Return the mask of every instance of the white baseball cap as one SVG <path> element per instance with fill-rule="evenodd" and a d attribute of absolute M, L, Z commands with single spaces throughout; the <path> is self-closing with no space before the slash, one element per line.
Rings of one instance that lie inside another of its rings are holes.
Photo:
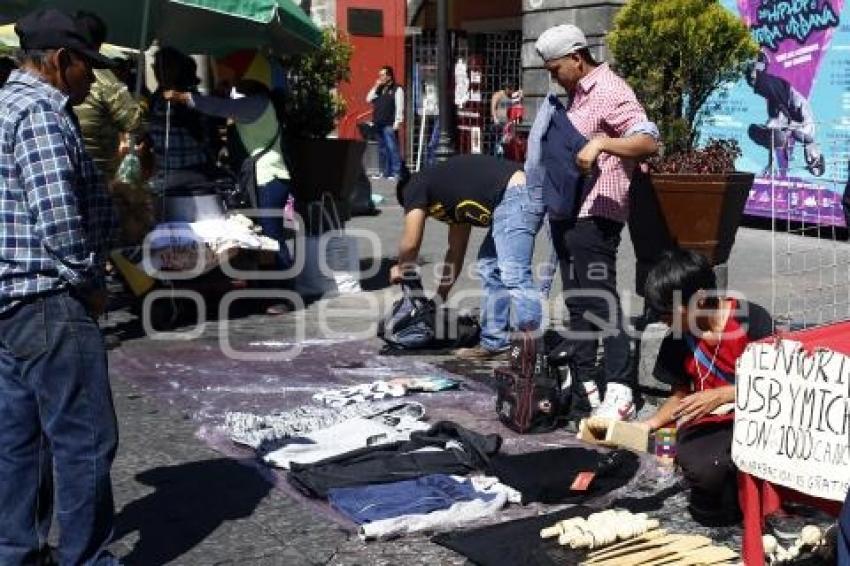
<path fill-rule="evenodd" d="M 576 26 L 571 24 L 564 24 L 552 27 L 543 32 L 535 44 L 535 48 L 538 53 L 545 62 L 560 58 L 576 52 L 588 46 L 586 37 L 582 30 Z"/>

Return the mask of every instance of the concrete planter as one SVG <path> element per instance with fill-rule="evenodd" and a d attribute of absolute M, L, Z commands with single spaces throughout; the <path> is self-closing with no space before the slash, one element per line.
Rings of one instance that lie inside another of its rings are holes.
<path fill-rule="evenodd" d="M 717 175 L 687 174 L 647 174 L 636 173 L 630 192 L 630 214 L 629 229 L 639 264 L 651 265 L 664 250 L 678 247 L 702 253 L 715 265 L 727 263 L 754 178 L 752 173 L 736 173 Z M 642 292 L 644 276 L 639 268 L 637 291 Z"/>

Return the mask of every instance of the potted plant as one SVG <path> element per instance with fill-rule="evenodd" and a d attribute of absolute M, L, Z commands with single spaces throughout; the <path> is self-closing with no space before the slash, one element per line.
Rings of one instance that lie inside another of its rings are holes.
<path fill-rule="evenodd" d="M 608 42 L 618 70 L 630 84 L 661 132 L 663 145 L 662 154 L 651 161 L 649 175 L 637 174 L 632 187 L 630 230 L 639 262 L 653 262 L 660 250 L 678 246 L 701 252 L 717 265 L 727 261 L 754 176 L 735 171 L 734 162 L 741 152 L 736 142 L 728 140 L 711 140 L 702 148 L 698 148 L 701 119 L 716 106 L 708 102 L 723 84 L 737 81 L 757 55 L 758 48 L 744 22 L 714 0 L 629 0 L 617 14 Z"/>
<path fill-rule="evenodd" d="M 335 130 L 337 120 L 345 114 L 345 101 L 336 91 L 337 84 L 350 78 L 351 45 L 333 27 L 323 30 L 323 40 L 320 49 L 304 54 L 283 57 L 282 62 L 287 72 L 287 87 L 282 106 L 296 202 L 302 207 L 308 203 L 320 200 L 322 193 L 330 193 L 341 208 L 341 214 L 347 218 L 347 205 L 353 187 L 361 168 L 365 143 L 357 140 L 345 140 L 327 137 Z"/>

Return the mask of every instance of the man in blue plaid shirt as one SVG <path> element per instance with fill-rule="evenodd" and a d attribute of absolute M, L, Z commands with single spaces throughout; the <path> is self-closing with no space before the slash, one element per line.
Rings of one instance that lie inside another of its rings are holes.
<path fill-rule="evenodd" d="M 56 514 L 59 524 L 59 559 L 62 564 L 118 564 L 106 548 L 112 538 L 113 510 L 110 470 L 117 446 L 117 428 L 102 337 L 95 321 L 105 302 L 103 263 L 113 225 L 112 207 L 104 185 L 84 147 L 71 106 L 83 101 L 94 79 L 91 68 L 109 64 L 67 14 L 47 9 L 23 17 L 16 26 L 22 48 L 21 69 L 12 73 L 0 93 L 0 479 L 0 565 L 37 563 L 45 545 L 53 499 L 47 486 L 54 470 Z"/>

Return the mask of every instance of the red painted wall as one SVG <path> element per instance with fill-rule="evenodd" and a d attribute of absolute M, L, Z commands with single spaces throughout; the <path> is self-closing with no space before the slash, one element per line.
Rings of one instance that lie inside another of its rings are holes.
<path fill-rule="evenodd" d="M 402 86 L 406 86 L 405 75 L 405 50 L 406 2 L 402 0 L 337 0 L 336 16 L 338 28 L 348 34 L 348 8 L 383 10 L 383 37 L 348 35 L 354 49 L 351 64 L 351 83 L 342 83 L 339 90 L 348 103 L 347 114 L 339 123 L 339 135 L 343 138 L 357 138 L 356 123 L 364 119 L 363 114 L 369 115 L 371 108 L 365 99 L 368 92 L 374 84 L 380 67 L 387 65 L 393 66 L 397 80 Z"/>
<path fill-rule="evenodd" d="M 449 29 L 459 29 L 466 23 L 481 20 L 506 18 L 522 16 L 522 2 L 518 0 L 449 0 Z M 434 29 L 436 25 L 436 3 L 431 3 L 424 6 L 419 14 L 415 24 L 426 29 Z"/>

